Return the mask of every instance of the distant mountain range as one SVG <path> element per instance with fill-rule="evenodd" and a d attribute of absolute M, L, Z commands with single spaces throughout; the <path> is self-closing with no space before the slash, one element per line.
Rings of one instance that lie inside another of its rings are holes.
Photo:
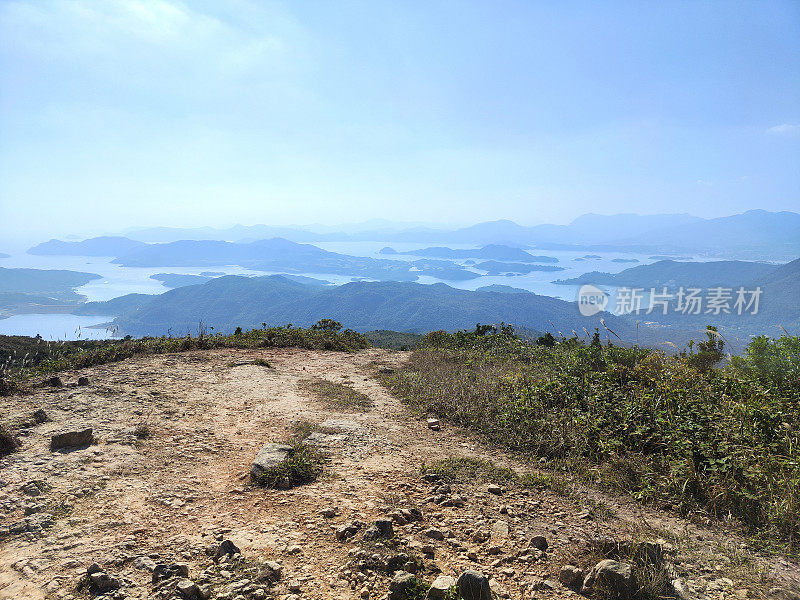
<path fill-rule="evenodd" d="M 535 256 L 526 251 L 519 248 L 498 244 L 490 244 L 480 248 L 470 249 L 453 249 L 446 247 L 431 247 L 415 250 L 399 252 L 390 247 L 386 247 L 380 250 L 380 254 L 389 255 L 407 255 L 449 259 L 463 259 L 470 258 L 514 262 L 538 262 L 553 263 L 558 262 L 558 258 L 547 256 Z"/>
<path fill-rule="evenodd" d="M 699 288 L 704 297 L 713 288 L 720 287 L 728 289 L 730 300 L 725 310 L 710 313 L 706 303 L 698 314 L 676 312 L 675 303 L 665 316 L 660 310 L 650 313 L 633 314 L 626 318 L 632 321 L 641 320 L 680 330 L 699 330 L 709 324 L 721 326 L 726 334 L 743 336 L 760 335 L 780 336 L 780 325 L 795 335 L 800 334 L 800 258 L 781 266 L 741 261 L 718 261 L 690 263 L 671 261 L 663 261 L 627 269 L 617 274 L 591 272 L 577 278 L 556 282 L 575 285 L 587 284 L 630 287 L 642 289 L 646 293 L 654 287 L 659 294 L 666 285 L 668 293 L 675 294 L 679 288 Z M 739 287 L 745 290 L 747 302 L 751 299 L 750 293 L 760 289 L 756 313 L 755 306 L 740 313 L 735 307 Z M 645 301 L 643 309 L 648 307 Z"/>
<path fill-rule="evenodd" d="M 274 238 L 247 243 L 237 243 L 209 240 L 186 240 L 162 244 L 151 244 L 116 258 L 113 262 L 129 267 L 213 266 L 236 265 L 258 271 L 296 273 L 326 273 L 381 280 L 400 281 L 413 281 L 423 274 L 445 280 L 465 280 L 480 277 L 479 274 L 449 262 L 426 259 L 411 262 L 358 257 L 327 251 L 312 245 L 295 243 L 281 238 Z"/>
<path fill-rule="evenodd" d="M 587 273 L 575 278 L 554 281 L 554 283 L 569 285 L 579 285 L 586 284 L 635 287 L 647 289 L 665 286 L 703 287 L 722 286 L 732 287 L 743 284 L 776 270 L 776 265 L 766 263 L 739 261 L 681 262 L 669 260 L 663 260 L 651 264 L 632 267 L 615 274 L 596 272 Z"/>
<path fill-rule="evenodd" d="M 39 255 L 61 255 L 84 256 L 100 256 L 117 257 L 148 246 L 144 243 L 123 237 L 102 236 L 81 241 L 68 242 L 52 239 L 47 242 L 42 243 L 28 250 L 28 254 Z"/>
<path fill-rule="evenodd" d="M 129 233 L 130 238 L 145 241 L 174 241 L 182 239 L 247 240 L 281 237 L 295 242 L 360 241 L 470 244 L 480 245 L 498 244 L 545 249 L 594 249 L 612 251 L 633 251 L 647 253 L 699 253 L 730 258 L 788 260 L 800 254 L 800 214 L 792 212 L 751 211 L 727 217 L 705 219 L 684 214 L 650 215 L 623 214 L 609 215 L 586 214 L 577 218 L 567 225 L 549 225 L 523 226 L 509 220 L 490 221 L 458 229 L 440 229 L 425 227 L 384 226 L 379 228 L 335 232 L 261 225 L 237 226 L 228 229 L 200 228 L 193 229 L 165 228 L 140 229 Z"/>

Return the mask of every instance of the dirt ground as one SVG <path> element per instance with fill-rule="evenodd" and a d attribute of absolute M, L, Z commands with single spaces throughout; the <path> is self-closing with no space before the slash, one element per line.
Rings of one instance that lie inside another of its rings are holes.
<path fill-rule="evenodd" d="M 398 517 L 393 528 L 403 548 L 424 558 L 419 577 L 429 582 L 439 573 L 456 576 L 469 567 L 491 577 L 494 595 L 519 599 L 577 597 L 559 582 L 559 569 L 569 562 L 584 568 L 581 541 L 599 536 L 660 540 L 674 549 L 675 568 L 693 598 L 763 598 L 775 586 L 789 587 L 800 578 L 798 564 L 778 557 L 763 557 L 731 533 L 712 524 L 704 526 L 589 490 L 526 489 L 505 483 L 501 494 L 488 493 L 489 480 L 455 484 L 445 505 L 429 501 L 438 493 L 421 476 L 421 466 L 447 457 L 474 456 L 522 471 L 525 467 L 504 454 L 483 446 L 475 436 L 442 423 L 441 431 L 429 430 L 424 419 L 412 416 L 379 384 L 378 367 L 397 368 L 408 354 L 374 349 L 353 354 L 289 349 L 254 351 L 229 349 L 137 358 L 61 375 L 65 388 L 36 388 L 33 393 L 0 399 L 3 420 L 24 420 L 41 408 L 50 420 L 20 429 L 21 450 L 0 460 L 0 599 L 80 598 L 86 594 L 76 586 L 90 564 L 96 563 L 123 583 L 118 597 L 145 598 L 154 596 L 151 573 L 136 562 L 137 557 L 188 563 L 190 579 L 214 565 L 205 548 L 229 538 L 249 560 L 280 562 L 283 575 L 266 597 L 323 599 L 385 598 L 391 577 L 358 569 L 359 550 L 374 550 L 357 535 L 347 541 L 336 540 L 335 529 L 356 519 L 367 524 L 405 508 L 420 507 L 423 520 L 405 523 Z M 264 443 L 285 439 L 296 422 L 307 421 L 321 427 L 315 439 L 330 458 L 323 476 L 313 483 L 286 490 L 263 489 L 250 484 L 249 465 Z M 314 377 L 344 383 L 369 396 L 374 406 L 368 410 L 335 410 L 311 395 L 305 382 Z M 92 426 L 97 443 L 76 450 L 51 452 L 48 445 L 53 432 Z M 214 585 L 214 597 L 249 598 L 244 587 Z M 530 552 L 528 540 L 535 535 L 546 536 L 547 552 Z M 80 374 L 89 377 L 88 387 L 71 386 Z M 268 360 L 270 367 L 251 363 L 256 357 Z"/>

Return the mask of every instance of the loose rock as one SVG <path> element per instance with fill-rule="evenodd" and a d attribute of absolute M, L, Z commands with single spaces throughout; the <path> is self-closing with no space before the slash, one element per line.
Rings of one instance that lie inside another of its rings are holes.
<path fill-rule="evenodd" d="M 80 430 L 63 431 L 53 435 L 51 439 L 50 447 L 51 451 L 64 448 L 85 446 L 90 445 L 93 441 L 93 432 L 92 428 L 88 428 Z"/>
<path fill-rule="evenodd" d="M 482 574 L 476 571 L 471 570 L 467 570 L 460 575 L 456 584 L 462 599 L 465 600 L 492 600 L 492 594 L 490 589 L 489 580 Z"/>
<path fill-rule="evenodd" d="M 599 595 L 616 597 L 623 599 L 631 597 L 635 589 L 634 581 L 631 566 L 628 564 L 609 559 L 598 562 L 589 573 L 584 581 L 581 593 L 588 595 Z"/>

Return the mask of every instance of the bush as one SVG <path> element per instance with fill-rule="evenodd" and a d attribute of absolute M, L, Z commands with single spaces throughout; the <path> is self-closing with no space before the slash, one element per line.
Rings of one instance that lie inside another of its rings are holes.
<path fill-rule="evenodd" d="M 800 385 L 796 385 L 797 338 L 768 342 L 757 339 L 743 359 L 726 368 L 699 367 L 687 357 L 671 357 L 655 351 L 562 340 L 551 347 L 527 343 L 511 336 L 480 332 L 430 333 L 405 367 L 384 379 L 392 390 L 421 413 L 435 413 L 477 431 L 496 444 L 530 457 L 543 457 L 573 473 L 643 501 L 674 506 L 684 512 L 702 510 L 722 518 L 732 516 L 753 533 L 795 546 L 800 546 Z"/>

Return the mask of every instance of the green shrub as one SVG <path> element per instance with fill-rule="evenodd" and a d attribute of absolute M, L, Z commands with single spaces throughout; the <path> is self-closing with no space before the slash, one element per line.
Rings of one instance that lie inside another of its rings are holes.
<path fill-rule="evenodd" d="M 800 546 L 800 385 L 796 384 L 797 338 L 755 342 L 743 359 L 726 368 L 699 367 L 685 357 L 669 357 L 658 351 L 595 344 L 588 346 L 564 338 L 552 347 L 528 343 L 511 336 L 482 332 L 430 333 L 404 368 L 383 378 L 388 387 L 419 412 L 441 414 L 458 425 L 472 428 L 496 444 L 530 457 L 544 457 L 575 475 L 600 481 L 614 491 L 628 493 L 640 501 L 671 505 L 685 512 L 704 511 L 722 518 L 732 516 L 752 533 L 796 547 Z"/>

